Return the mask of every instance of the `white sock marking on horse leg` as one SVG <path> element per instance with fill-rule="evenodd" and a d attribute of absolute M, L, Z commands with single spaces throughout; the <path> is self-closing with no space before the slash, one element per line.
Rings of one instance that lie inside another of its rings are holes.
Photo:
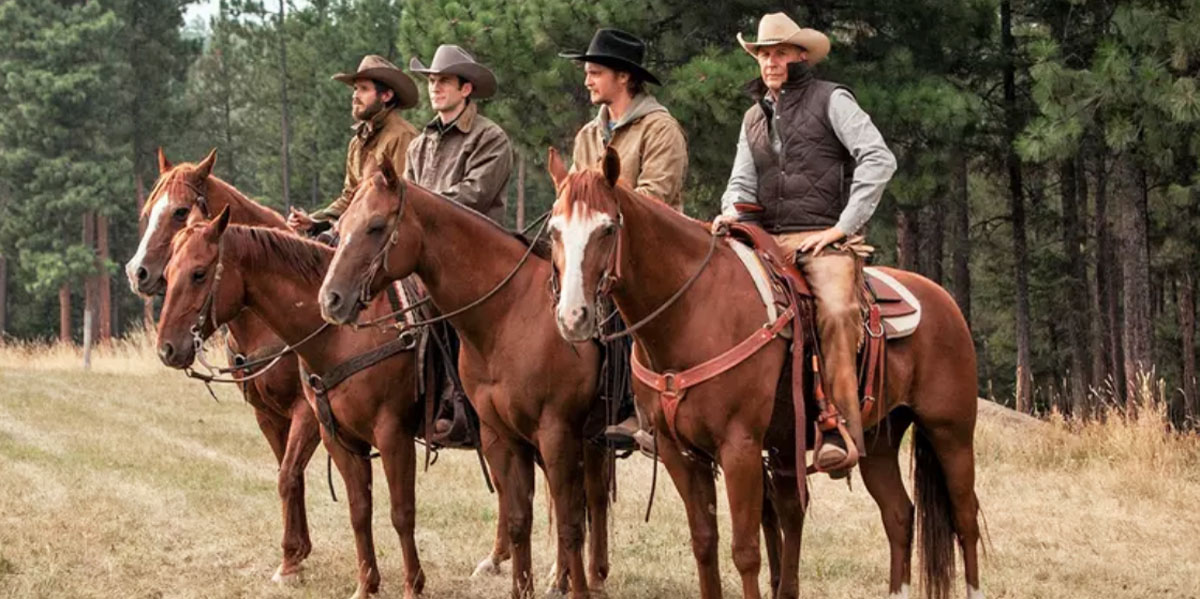
<path fill-rule="evenodd" d="M 889 594 L 888 599 L 909 599 L 909 595 L 910 585 L 907 583 L 902 583 L 900 590 L 898 592 Z"/>
<path fill-rule="evenodd" d="M 984 593 L 980 589 L 967 585 L 967 599 L 985 599 Z"/>

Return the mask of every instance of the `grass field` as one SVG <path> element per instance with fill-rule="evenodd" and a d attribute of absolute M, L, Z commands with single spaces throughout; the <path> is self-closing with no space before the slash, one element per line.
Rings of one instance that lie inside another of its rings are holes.
<path fill-rule="evenodd" d="M 97 354 L 91 372 L 81 371 L 79 356 L 67 348 L 0 347 L 0 598 L 346 597 L 354 590 L 354 552 L 345 503 L 332 503 L 325 486 L 325 452 L 319 449 L 307 474 L 307 494 L 314 549 L 299 587 L 278 588 L 268 581 L 280 557 L 281 526 L 273 460 L 249 409 L 230 388 L 217 390 L 222 401 L 214 403 L 202 386 L 160 366 L 145 343 L 124 342 Z M 1200 598 L 1200 440 L 1165 434 L 1152 409 L 1134 424 L 1117 420 L 1073 431 L 1061 423 L 1042 424 L 988 410 L 981 417 L 977 435 L 978 489 L 991 537 L 982 569 L 982 588 L 989 597 L 1072 599 L 1102 597 Z M 490 551 L 496 516 L 495 501 L 483 485 L 472 453 L 444 452 L 435 467 L 418 475 L 417 539 L 428 578 L 427 598 L 507 597 L 509 576 L 469 579 L 473 566 Z M 697 588 L 682 504 L 664 475 L 650 524 L 641 521 L 649 488 L 650 460 L 636 457 L 619 465 L 619 502 L 615 505 L 610 598 L 693 597 Z M 886 597 L 887 551 L 877 510 L 857 479 L 852 487 L 816 478 L 802 561 L 802 588 L 805 597 Z M 402 577 L 398 542 L 387 515 L 386 486 L 375 487 L 375 532 L 383 579 L 382 597 L 395 597 Z M 539 500 L 534 561 L 539 573 L 552 565 L 543 502 Z M 740 595 L 728 553 L 728 513 L 723 502 L 720 508 L 725 596 Z"/>

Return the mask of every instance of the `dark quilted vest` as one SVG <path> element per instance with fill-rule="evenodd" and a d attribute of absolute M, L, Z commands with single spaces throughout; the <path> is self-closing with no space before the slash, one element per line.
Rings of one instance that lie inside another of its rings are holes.
<path fill-rule="evenodd" d="M 828 107 L 831 94 L 838 89 L 849 89 L 844 86 L 813 78 L 811 70 L 801 63 L 793 63 L 773 111 L 763 99 L 767 89 L 760 78 L 750 83 L 750 91 L 757 103 L 746 112 L 743 123 L 757 172 L 757 197 L 764 210 L 760 217 L 763 228 L 772 233 L 826 229 L 835 225 L 847 201 L 856 163 L 837 137 L 828 118 Z M 778 127 L 783 153 L 778 155 L 772 147 L 769 126 Z"/>

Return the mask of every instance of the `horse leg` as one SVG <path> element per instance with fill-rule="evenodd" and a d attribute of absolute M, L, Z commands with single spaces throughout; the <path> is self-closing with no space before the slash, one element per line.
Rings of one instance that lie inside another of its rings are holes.
<path fill-rule="evenodd" d="M 284 519 L 283 562 L 273 577 L 273 581 L 284 584 L 295 581 L 298 577 L 301 562 L 309 555 L 311 548 L 305 503 L 305 491 L 304 472 L 320 440 L 316 418 L 311 408 L 300 396 L 292 405 L 289 425 L 278 477 L 278 490 L 284 506 Z"/>
<path fill-rule="evenodd" d="M 585 521 L 586 515 L 583 441 L 577 439 L 573 432 L 564 426 L 539 431 L 541 453 L 545 462 L 545 470 L 555 515 L 559 561 L 569 574 L 571 594 L 572 599 L 584 599 L 588 590 L 582 552 L 586 526 Z"/>
<path fill-rule="evenodd" d="M 758 583 L 758 577 L 761 566 L 761 551 L 759 541 L 759 530 L 762 520 L 763 491 L 762 448 L 761 441 L 753 439 L 751 435 L 742 431 L 732 430 L 719 450 L 719 459 L 726 478 L 726 487 L 732 522 L 732 555 L 734 563 L 742 579 L 743 599 L 759 599 L 761 595 Z"/>
<path fill-rule="evenodd" d="M 800 499 L 797 477 L 792 473 L 776 473 L 774 483 L 774 504 L 783 534 L 782 546 L 778 560 L 778 579 L 772 579 L 773 598 L 778 599 L 796 599 L 799 595 L 799 567 L 803 530 L 807 506 Z"/>
<path fill-rule="evenodd" d="M 978 501 L 975 491 L 975 472 L 973 438 L 973 428 L 963 423 L 956 422 L 941 426 L 932 426 L 924 429 L 941 468 L 944 491 L 948 497 L 952 518 L 953 530 L 962 549 L 968 599 L 983 599 L 979 578 L 978 561 L 978 547 L 980 536 L 978 520 Z M 953 546 L 948 549 L 952 573 Z M 916 467 L 922 466 L 919 454 Z M 914 443 L 920 443 L 921 439 L 914 439 Z M 951 514 L 945 514 L 946 518 L 951 518 Z"/>
<path fill-rule="evenodd" d="M 507 526 L 507 535 L 510 541 L 510 550 L 513 561 L 512 584 L 512 596 L 516 599 L 532 597 L 534 590 L 532 571 L 530 538 L 532 525 L 532 508 L 534 489 L 534 460 L 530 447 L 506 439 L 499 439 L 486 450 L 487 461 L 496 477 L 504 480 L 500 499 L 505 505 L 507 510 L 502 521 Z"/>
<path fill-rule="evenodd" d="M 366 599 L 378 592 L 380 577 L 375 554 L 371 524 L 372 510 L 372 497 L 371 492 L 372 470 L 369 458 L 353 454 L 341 445 L 341 441 L 330 438 L 322 426 L 322 440 L 344 481 L 352 528 L 355 536 L 357 562 L 359 567 L 357 587 L 350 599 Z"/>
<path fill-rule="evenodd" d="M 588 534 L 588 585 L 590 590 L 602 593 L 610 570 L 608 540 L 608 494 L 610 482 L 610 454 L 606 448 L 592 443 L 585 443 L 584 449 L 585 477 L 589 529 Z"/>
<path fill-rule="evenodd" d="M 780 580 L 780 557 L 782 545 L 782 538 L 778 513 L 777 498 L 771 488 L 771 481 L 764 471 L 764 487 L 762 520 L 761 524 L 768 561 L 770 576 L 770 588 L 772 592 L 772 596 L 776 599 Z"/>
<path fill-rule="evenodd" d="M 487 459 L 488 451 L 499 443 L 499 439 L 491 428 L 481 426 L 480 433 L 480 440 L 482 448 L 491 469 L 490 475 L 498 500 L 498 511 L 496 531 L 493 548 L 490 554 L 478 563 L 471 576 L 473 578 L 485 575 L 497 575 L 501 573 L 501 564 L 511 558 L 511 543 L 508 531 L 507 517 L 508 507 L 505 498 L 505 488 L 506 482 L 504 473 L 497 470 L 491 459 Z"/>
<path fill-rule="evenodd" d="M 878 505 L 889 544 L 890 556 L 890 572 L 888 590 L 890 599 L 908 598 L 911 582 L 911 561 L 914 515 L 913 506 L 902 481 L 898 453 L 900 442 L 908 425 L 908 421 L 900 421 L 893 415 L 888 420 L 877 425 L 876 430 L 865 436 L 868 447 L 867 452 L 860 462 L 860 472 L 866 489 Z"/>
<path fill-rule="evenodd" d="M 667 434 L 658 434 L 656 440 L 659 454 L 685 505 L 699 581 L 701 599 L 720 599 L 722 595 L 718 562 L 718 530 L 716 520 L 716 492 L 713 472 L 709 464 L 684 457 L 675 443 Z"/>
<path fill-rule="evenodd" d="M 257 406 L 260 402 L 254 401 L 252 405 L 257 405 L 254 409 L 255 418 L 260 430 L 271 448 L 279 469 L 277 476 L 277 486 L 282 508 L 283 520 L 283 559 L 272 578 L 273 582 L 284 583 L 293 581 L 299 568 L 299 561 L 303 559 L 289 559 L 289 550 L 300 535 L 295 528 L 295 523 L 291 517 L 292 513 L 291 497 L 285 493 L 283 460 L 289 431 L 287 423 L 268 411 Z M 250 395 L 255 392 L 249 389 L 245 391 L 247 401 L 251 401 Z M 307 537 L 306 528 L 302 536 Z"/>
<path fill-rule="evenodd" d="M 402 424 L 398 423 L 382 426 L 383 434 L 378 435 L 380 453 L 389 489 L 392 523 L 399 536 L 405 568 L 405 599 L 413 599 L 423 591 L 425 576 L 421 567 L 414 536 L 415 522 L 415 489 L 416 455 L 413 438 L 405 432 Z"/>

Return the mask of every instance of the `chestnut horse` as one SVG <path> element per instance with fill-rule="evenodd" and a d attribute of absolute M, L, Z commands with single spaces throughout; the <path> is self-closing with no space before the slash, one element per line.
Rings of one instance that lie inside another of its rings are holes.
<path fill-rule="evenodd" d="M 253 407 L 256 419 L 278 462 L 278 491 L 283 507 L 283 560 L 272 579 L 281 583 L 296 580 L 303 561 L 311 550 L 305 503 L 304 471 L 319 441 L 317 420 L 303 397 L 296 356 L 287 354 L 268 372 L 240 386 L 246 401 Z M 185 226 L 190 214 L 197 210 L 204 214 L 229 208 L 233 222 L 282 229 L 287 225 L 281 215 L 246 198 L 232 186 L 210 174 L 216 158 L 215 149 L 199 164 L 185 163 L 173 167 L 159 148 L 158 155 L 160 175 L 142 212 L 146 227 L 136 253 L 125 266 L 132 290 L 147 297 L 162 293 L 165 287 L 163 271 L 170 257 L 171 241 L 174 235 Z M 275 352 L 285 345 L 254 313 L 244 312 L 228 322 L 231 350 L 252 359 Z"/>
<path fill-rule="evenodd" d="M 721 354 L 763 328 L 767 316 L 750 276 L 728 245 L 719 242 L 706 263 L 712 241 L 710 228 L 618 183 L 619 157 L 610 148 L 599 169 L 568 173 L 553 149 L 548 166 L 558 192 L 551 221 L 554 262 L 562 277 L 562 294 L 555 311 L 560 330 L 568 340 L 579 341 L 595 335 L 595 298 L 602 279 L 627 322 L 637 323 L 659 308 L 698 271 L 693 285 L 635 333 L 635 359 L 652 370 L 681 372 Z M 976 362 L 971 335 L 953 299 L 940 287 L 917 274 L 883 268 L 912 291 L 923 307 L 923 320 L 912 336 L 888 342 L 885 394 L 868 426 L 866 455 L 860 462 L 864 484 L 880 508 L 891 551 L 890 597 L 908 596 L 914 509 L 902 483 L 897 454 L 903 432 L 914 422 L 914 480 L 925 595 L 939 599 L 948 597 L 953 577 L 955 536 L 962 547 L 969 598 L 980 599 L 977 548 L 979 539 L 973 441 L 977 404 Z M 794 426 L 778 427 L 772 416 L 791 418 L 790 402 L 774 402 L 787 349 L 784 339 L 776 338 L 738 366 L 691 388 L 678 406 L 673 429 L 669 431 L 657 392 L 637 380 L 634 387 L 640 410 L 653 417 L 660 454 L 686 504 L 702 598 L 720 597 L 713 464 L 724 470 L 732 520 L 733 560 L 742 580 L 743 597 L 758 599 L 759 537 L 763 490 L 763 448 L 789 457 L 773 461 L 775 500 L 784 534 L 776 597 L 798 596 L 798 565 L 804 512 L 795 475 Z"/>
<path fill-rule="evenodd" d="M 207 314 L 200 331 L 204 336 L 245 309 L 255 313 L 295 349 L 305 372 L 331 377 L 331 371 L 397 340 L 396 334 L 373 328 L 326 327 L 315 298 L 333 253 L 331 248 L 281 231 L 229 225 L 230 212 L 224 209 L 213 222 L 193 224 L 176 236 L 166 274 L 168 285 L 158 332 L 159 355 L 167 365 L 183 369 L 194 360 L 191 328 L 198 325 L 201 314 Z M 405 598 L 419 595 L 425 582 L 414 539 L 415 511 L 415 435 L 421 422 L 413 351 L 400 351 L 353 372 L 342 383 L 327 389 L 328 407 L 337 435 L 324 426 L 320 427 L 322 439 L 345 481 L 359 567 L 355 599 L 369 597 L 378 591 L 380 579 L 372 537 L 372 468 L 366 453 L 371 446 L 379 450 L 389 489 L 392 522 L 399 535 L 405 568 Z M 303 388 L 313 411 L 319 410 L 318 396 L 308 380 Z M 391 310 L 387 299 L 369 306 L 366 313 L 377 316 Z M 497 539 L 497 546 L 507 546 L 507 537 Z"/>
<path fill-rule="evenodd" d="M 551 265 L 510 232 L 477 213 L 407 181 L 398 180 L 387 166 L 367 179 L 340 220 L 341 242 L 321 290 L 321 309 L 331 323 L 351 323 L 358 315 L 361 297 L 376 295 L 386 284 L 414 273 L 420 276 L 434 302 L 461 337 L 460 372 L 467 395 L 479 415 L 483 431 L 483 446 L 503 502 L 508 508 L 508 525 L 512 542 L 514 596 L 525 597 L 532 593 L 530 542 L 535 461 L 544 466 L 557 526 L 558 562 L 557 590 L 563 591 L 569 577 L 572 597 L 585 597 L 590 589 L 600 592 L 608 570 L 607 552 L 606 451 L 585 441 L 584 427 L 590 411 L 603 406 L 597 401 L 600 359 L 599 347 L 594 343 L 566 344 L 556 333 L 547 289 Z M 585 580 L 582 553 L 587 518 L 591 525 L 588 576 Z"/>

